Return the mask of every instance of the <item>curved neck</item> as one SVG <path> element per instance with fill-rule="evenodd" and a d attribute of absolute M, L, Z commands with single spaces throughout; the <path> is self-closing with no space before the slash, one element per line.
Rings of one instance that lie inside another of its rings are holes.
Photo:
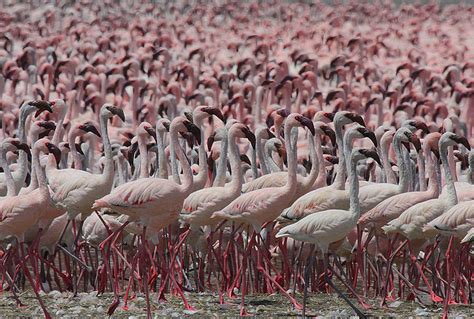
<path fill-rule="evenodd" d="M 266 165 L 267 165 L 270 172 L 270 173 L 274 173 L 279 172 L 281 171 L 280 167 L 276 164 L 274 160 L 272 155 L 273 153 L 273 151 L 270 146 L 268 142 L 265 145 L 265 157 Z"/>
<path fill-rule="evenodd" d="M 256 143 L 256 150 L 260 165 L 260 168 L 263 176 L 269 173 L 268 167 L 266 162 L 266 158 L 264 154 L 264 149 L 266 142 L 265 140 L 265 143 L 261 137 L 257 132 Z"/>
<path fill-rule="evenodd" d="M 195 186 L 199 188 L 199 189 L 204 187 L 207 181 L 208 177 L 207 154 L 206 154 L 204 142 L 202 142 L 199 146 L 198 150 L 199 164 L 199 171 L 197 175 L 195 176 L 194 181 Z M 205 141 L 204 136 L 204 130 L 202 122 L 199 122 L 195 124 L 200 128 L 201 133 L 201 141 Z"/>
<path fill-rule="evenodd" d="M 307 133 L 308 135 L 308 145 L 310 153 L 311 163 L 311 169 L 308 175 L 304 178 L 303 183 L 303 187 L 306 189 L 314 184 L 315 181 L 318 176 L 319 170 L 319 162 L 316 155 L 315 141 L 316 137 L 319 141 L 320 137 L 319 136 L 317 137 L 313 136 L 309 133 Z"/>
<path fill-rule="evenodd" d="M 110 141 L 108 134 L 108 130 L 107 117 L 102 115 L 100 118 L 100 126 L 103 145 L 105 156 L 105 160 L 104 169 L 102 175 L 106 178 L 113 179 L 114 171 L 114 164 L 113 160 L 112 149 Z M 93 152 L 95 151 L 91 144 L 89 152 Z M 90 163 L 93 164 L 95 163 Z"/>
<path fill-rule="evenodd" d="M 227 129 L 224 129 L 224 136 L 222 140 L 221 139 L 220 150 L 220 155 L 218 163 L 217 171 L 215 179 L 213 183 L 213 186 L 224 186 L 225 184 L 226 179 L 227 157 L 229 141 L 228 140 L 228 133 Z M 235 142 L 235 139 L 233 139 L 232 142 Z M 233 174 L 233 169 L 232 172 Z"/>
<path fill-rule="evenodd" d="M 178 136 L 178 131 L 172 127 L 170 133 L 171 144 L 176 146 L 175 151 L 177 157 L 181 165 L 183 172 L 183 182 L 180 186 L 181 190 L 186 193 L 190 191 L 193 184 L 193 178 L 190 166 L 188 161 L 184 153 L 184 152 L 179 143 Z"/>
<path fill-rule="evenodd" d="M 393 184 L 397 184 L 397 179 L 395 174 L 391 167 L 390 161 L 389 158 L 389 154 L 390 144 L 392 143 L 393 139 L 392 139 L 386 138 L 388 139 L 381 139 L 381 152 L 384 174 L 385 172 L 387 182 Z"/>
<path fill-rule="evenodd" d="M 401 142 L 399 138 L 394 138 L 394 144 L 393 142 L 394 150 L 396 155 L 398 168 L 399 168 L 399 191 L 403 193 L 407 191 L 408 190 L 409 178 L 409 174 L 407 166 L 405 162 L 401 147 Z"/>
<path fill-rule="evenodd" d="M 4 171 L 7 189 L 7 194 L 6 196 L 8 197 L 16 195 L 16 190 L 14 181 L 7 160 L 6 155 L 7 151 L 2 148 L 0 151 L 0 164 Z"/>
<path fill-rule="evenodd" d="M 336 139 L 338 147 L 338 155 L 339 161 L 336 173 L 336 176 L 333 184 L 335 188 L 340 190 L 344 190 L 345 186 L 345 179 L 346 170 L 345 157 L 343 139 L 343 129 L 342 124 L 336 123 L 335 128 Z"/>
<path fill-rule="evenodd" d="M 448 155 L 448 147 L 444 145 L 440 145 L 440 155 L 444 172 L 445 174 L 445 178 L 447 190 L 449 205 L 453 206 L 457 204 L 458 200 L 456 190 L 454 183 L 454 181 L 449 164 Z"/>
<path fill-rule="evenodd" d="M 241 168 L 240 154 L 238 146 L 236 140 L 235 134 L 229 134 L 228 138 L 228 142 L 230 145 L 230 152 L 229 156 L 232 174 L 232 179 L 229 186 L 224 188 L 228 193 L 238 195 L 241 191 L 243 181 L 242 166 Z M 222 157 L 222 151 L 221 154 Z"/>
<path fill-rule="evenodd" d="M 430 152 L 425 155 L 427 155 L 426 160 L 429 181 L 428 186 L 428 191 L 432 192 L 436 197 L 439 196 L 440 190 L 440 186 L 438 178 L 437 171 L 436 167 L 439 165 L 435 162 L 433 154 Z"/>
<path fill-rule="evenodd" d="M 70 151 L 74 164 L 74 168 L 79 170 L 83 170 L 82 159 L 75 146 L 75 140 L 77 136 L 77 135 L 74 129 L 69 132 L 68 136 L 68 140 Z M 48 156 L 54 160 L 54 155 L 51 154 Z"/>
<path fill-rule="evenodd" d="M 422 151 L 417 154 L 418 169 L 419 179 L 419 185 L 420 191 L 425 191 L 427 188 L 426 178 L 425 171 L 425 157 L 423 153 L 425 153 Z"/>
<path fill-rule="evenodd" d="M 157 177 L 167 179 L 168 177 L 168 167 L 167 158 L 165 153 L 164 140 L 164 133 L 160 132 L 157 139 L 158 153 L 158 158 L 159 176 Z"/>
<path fill-rule="evenodd" d="M 293 126 L 289 125 L 285 125 L 285 145 L 287 150 L 288 168 L 288 177 L 286 185 L 284 186 L 287 190 L 288 194 L 292 194 L 296 191 L 297 178 L 296 173 L 297 175 L 297 160 L 296 139 L 292 139 L 292 130 Z"/>
<path fill-rule="evenodd" d="M 350 159 L 347 165 L 349 181 L 350 185 L 349 191 L 350 199 L 350 210 L 355 220 L 358 220 L 360 216 L 360 212 L 359 193 L 359 183 L 357 174 L 356 170 L 357 164 L 357 160 L 349 157 Z"/>
<path fill-rule="evenodd" d="M 22 144 L 27 142 L 26 135 L 26 122 L 29 115 L 34 110 L 28 106 L 24 106 L 25 109 L 20 111 L 19 128 L 19 138 Z M 22 187 L 26 177 L 28 168 L 28 155 L 24 152 L 20 152 L 18 162 L 20 164 L 18 169 L 19 175 L 19 180 L 21 183 L 20 187 Z"/>
<path fill-rule="evenodd" d="M 318 166 L 318 171 L 317 178 L 315 182 L 315 186 L 326 185 L 327 185 L 327 176 L 326 169 L 324 163 L 324 156 L 321 143 L 321 137 L 318 133 L 315 137 L 315 152 L 317 160 Z"/>
<path fill-rule="evenodd" d="M 148 171 L 149 166 L 148 153 L 145 137 L 139 134 L 138 139 L 138 145 L 140 153 L 140 173 L 139 178 L 144 178 L 149 177 L 149 169 Z"/>
<path fill-rule="evenodd" d="M 32 155 L 32 165 L 35 171 L 38 184 L 38 186 L 41 192 L 47 194 L 49 197 L 49 192 L 46 178 L 45 173 L 43 169 L 40 164 L 40 160 L 39 157 L 40 153 L 38 149 L 33 148 Z"/>
<path fill-rule="evenodd" d="M 174 143 L 170 143 L 170 156 L 172 176 L 175 183 L 179 184 L 181 183 L 179 175 L 177 162 L 176 155 L 176 147 L 178 148 L 181 146 L 178 144 L 174 145 Z M 176 140 L 178 140 L 177 138 L 176 136 Z"/>

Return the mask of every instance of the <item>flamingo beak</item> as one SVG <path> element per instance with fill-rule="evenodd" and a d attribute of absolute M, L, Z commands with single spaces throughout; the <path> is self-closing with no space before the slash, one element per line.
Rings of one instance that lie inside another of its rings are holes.
<path fill-rule="evenodd" d="M 300 115 L 296 117 L 296 121 L 297 119 L 303 126 L 307 127 L 313 136 L 315 135 L 315 130 L 314 125 L 312 121 L 306 117 L 301 115 Z"/>
<path fill-rule="evenodd" d="M 189 132 L 195 137 L 199 145 L 200 143 L 201 145 L 201 131 L 196 125 L 189 121 L 184 121 L 184 124 Z"/>
<path fill-rule="evenodd" d="M 125 115 L 123 109 L 113 106 L 111 106 L 107 108 L 111 113 L 118 116 L 122 121 L 123 122 L 125 122 Z"/>
<path fill-rule="evenodd" d="M 211 115 L 215 115 L 217 117 L 223 122 L 225 123 L 225 119 L 220 109 L 216 107 L 206 107 L 204 111 Z"/>
<path fill-rule="evenodd" d="M 363 126 L 366 127 L 366 125 L 363 118 L 359 115 L 354 113 L 348 113 L 344 116 L 346 117 L 352 121 L 358 123 Z"/>
<path fill-rule="evenodd" d="M 367 150 L 368 149 L 363 149 L 359 151 L 367 157 L 369 157 L 373 159 L 377 162 L 379 166 L 383 166 L 382 165 L 380 158 L 375 149 Z"/>
<path fill-rule="evenodd" d="M 255 149 L 256 145 L 256 138 L 254 134 L 252 133 L 248 127 L 247 127 L 243 129 L 242 130 L 242 131 L 251 144 L 253 149 Z"/>
<path fill-rule="evenodd" d="M 101 135 L 97 129 L 93 124 L 88 122 L 88 123 L 83 124 L 81 128 L 83 131 L 92 133 L 97 136 L 100 137 L 101 137 Z"/>
<path fill-rule="evenodd" d="M 466 137 L 456 135 L 451 138 L 451 139 L 455 141 L 455 142 L 464 146 L 469 150 L 471 150 L 471 146 L 470 146 L 469 142 Z"/>
<path fill-rule="evenodd" d="M 153 128 L 149 127 L 145 129 L 148 134 L 155 140 L 155 142 L 157 141 L 157 137 L 156 132 Z"/>
<path fill-rule="evenodd" d="M 329 137 L 333 146 L 336 145 L 336 137 L 335 133 L 330 127 L 326 125 L 322 125 L 321 128 L 321 129 L 324 133 L 326 135 Z"/>
<path fill-rule="evenodd" d="M 46 145 L 50 154 L 53 154 L 55 158 L 57 164 L 59 164 L 59 163 L 61 159 L 61 152 L 59 148 L 55 145 L 51 143 L 47 143 L 47 145 Z"/>

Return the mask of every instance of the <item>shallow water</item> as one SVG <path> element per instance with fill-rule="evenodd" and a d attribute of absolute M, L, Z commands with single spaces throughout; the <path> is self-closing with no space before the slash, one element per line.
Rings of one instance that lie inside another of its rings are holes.
<path fill-rule="evenodd" d="M 196 311 L 185 311 L 180 298 L 168 296 L 168 303 L 157 303 L 156 293 L 152 295 L 152 312 L 154 317 L 214 317 L 226 317 L 239 315 L 240 298 L 227 300 L 227 305 L 220 305 L 217 295 L 205 293 L 186 293 L 187 299 Z M 113 295 L 109 293 L 98 297 L 95 292 L 89 293 L 80 293 L 74 298 L 70 292 L 63 293 L 53 291 L 43 295 L 44 300 L 51 315 L 55 318 L 65 318 L 80 317 L 94 318 L 107 316 L 107 308 L 113 299 Z M 364 312 L 369 316 L 406 318 L 411 317 L 441 317 L 442 311 L 442 305 L 433 305 L 425 307 L 416 302 L 389 301 L 387 309 L 378 307 L 378 301 L 368 302 L 373 308 Z M 253 295 L 246 298 L 246 308 L 249 314 L 264 317 L 298 316 L 301 312 L 294 309 L 287 299 L 279 294 L 274 295 Z M 307 314 L 311 316 L 336 317 L 347 317 L 356 315 L 347 304 L 335 294 L 310 294 L 308 305 Z M 12 316 L 42 317 L 42 312 L 33 294 L 29 291 L 19 295 L 26 307 L 16 308 L 14 301 L 9 292 L 3 292 L 0 296 L 0 318 Z M 146 316 L 144 295 L 137 295 L 134 299 L 130 300 L 128 312 L 122 309 L 123 301 L 114 314 L 112 318 L 134 318 Z M 456 318 L 474 318 L 474 306 L 452 306 L 449 317 Z M 298 301 L 302 301 L 302 295 L 296 294 Z"/>

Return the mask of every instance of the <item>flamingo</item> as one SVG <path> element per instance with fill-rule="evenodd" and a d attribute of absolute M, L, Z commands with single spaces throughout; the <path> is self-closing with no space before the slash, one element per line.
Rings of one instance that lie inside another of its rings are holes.
<path fill-rule="evenodd" d="M 291 132 L 294 127 L 306 126 L 314 137 L 315 132 L 313 122 L 305 117 L 296 113 L 292 113 L 286 118 L 284 127 L 285 145 L 288 151 L 288 168 L 289 166 L 287 183 L 281 187 L 272 187 L 260 189 L 243 194 L 234 200 L 223 209 L 214 213 L 211 217 L 225 219 L 251 225 L 254 229 L 250 243 L 254 242 L 257 233 L 260 233 L 262 225 L 273 220 L 278 216 L 282 209 L 286 207 L 293 197 L 296 190 L 296 141 L 292 141 Z M 244 300 L 245 296 L 245 280 L 243 286 L 241 307 L 240 314 L 245 314 Z M 246 262 L 244 262 L 238 273 L 245 274 L 246 268 Z M 287 295 L 292 303 L 296 306 L 299 306 L 292 296 Z M 249 244 L 249 247 L 253 245 Z"/>
<path fill-rule="evenodd" d="M 51 318 L 38 292 L 37 285 L 33 280 L 26 265 L 27 259 L 31 259 L 31 253 L 27 256 L 24 250 L 24 235 L 28 229 L 39 223 L 39 230 L 35 242 L 37 242 L 45 225 L 50 216 L 51 208 L 53 204 L 47 184 L 45 174 L 40 166 L 39 159 L 40 152 L 48 153 L 51 152 L 56 157 L 58 164 L 60 159 L 60 152 L 58 148 L 52 144 L 45 138 L 36 142 L 33 148 L 33 160 L 38 180 L 38 188 L 28 194 L 9 197 L 0 202 L 1 221 L 0 222 L 0 233 L 1 239 L 11 236 L 15 237 L 20 247 L 18 247 L 22 260 L 20 263 L 23 270 L 33 289 L 46 318 Z M 33 269 L 36 275 L 36 262 L 32 260 Z M 16 144 L 20 149 L 24 144 Z M 13 145 L 17 142 L 9 140 Z M 35 248 L 36 244 L 33 244 L 31 249 Z"/>
<path fill-rule="evenodd" d="M 326 280 L 330 281 L 327 276 L 328 262 L 327 254 L 329 245 L 345 238 L 348 234 L 356 225 L 360 215 L 360 207 L 358 195 L 359 187 L 356 171 L 357 162 L 365 158 L 371 157 L 381 165 L 379 157 L 375 151 L 364 149 L 356 149 L 352 151 L 351 156 L 347 162 L 347 170 L 349 173 L 350 187 L 349 191 L 350 195 L 350 210 L 333 209 L 320 211 L 316 214 L 311 214 L 301 219 L 295 223 L 284 227 L 280 229 L 276 236 L 277 238 L 284 237 L 288 237 L 305 242 L 309 242 L 318 246 L 324 258 L 324 271 Z M 305 315 L 305 309 L 308 283 L 309 279 L 307 271 L 305 277 L 305 289 L 303 305 L 303 318 Z M 346 298 L 345 299 L 357 312 L 360 316 L 360 311 Z M 311 269 L 312 264 L 308 265 Z M 311 264 L 313 259 L 311 258 Z"/>
<path fill-rule="evenodd" d="M 178 184 L 167 179 L 151 178 L 143 178 L 120 185 L 105 196 L 96 200 L 91 208 L 94 210 L 108 208 L 118 213 L 129 216 L 131 221 L 139 221 L 143 228 L 142 240 L 146 239 L 146 229 L 150 221 L 159 219 L 162 228 L 167 226 L 178 219 L 183 202 L 188 195 L 192 192 L 193 180 L 189 164 L 182 149 L 179 145 L 178 138 L 178 133 L 191 132 L 200 143 L 201 133 L 199 128 L 184 117 L 177 117 L 171 122 L 170 131 L 171 142 L 175 145 L 176 154 L 183 170 L 183 184 Z M 114 303 L 108 308 L 111 314 L 118 305 L 118 299 L 117 292 L 115 289 L 116 297 Z M 191 308 L 184 297 L 182 294 L 183 301 L 187 308 Z M 117 231 L 121 231 L 128 223 L 124 223 Z M 154 229 L 157 229 L 157 225 L 153 224 Z M 147 244 L 142 242 L 142 247 Z M 147 295 L 147 303 L 150 302 Z M 148 316 L 150 310 L 148 306 Z"/>
<path fill-rule="evenodd" d="M 51 108 L 52 103 L 44 101 L 36 100 L 30 100 L 32 101 L 27 101 L 22 104 L 20 110 L 19 122 L 18 131 L 19 129 L 18 135 L 22 143 L 26 143 L 26 135 L 25 128 L 27 119 L 34 111 L 36 116 L 40 114 L 45 111 L 52 113 L 53 111 Z M 17 194 L 23 185 L 27 174 L 27 158 L 23 151 L 20 155 L 19 162 L 20 166 L 18 170 L 12 172 L 12 176 L 15 183 L 15 188 Z M 7 192 L 6 186 L 4 180 L 4 174 L 0 173 L 0 196 L 5 196 Z"/>
<path fill-rule="evenodd" d="M 219 211 L 228 205 L 240 195 L 242 183 L 242 171 L 240 161 L 240 157 L 236 142 L 236 138 L 247 138 L 253 146 L 255 143 L 255 135 L 244 125 L 240 123 L 235 123 L 230 127 L 228 135 L 228 143 L 230 146 L 230 158 L 232 174 L 232 181 L 223 187 L 212 187 L 206 188 L 193 192 L 185 199 L 182 210 L 180 214 L 180 218 L 182 222 L 197 226 L 205 226 L 211 224 L 211 217 L 214 212 Z M 226 154 L 221 154 L 221 156 L 226 156 Z"/>

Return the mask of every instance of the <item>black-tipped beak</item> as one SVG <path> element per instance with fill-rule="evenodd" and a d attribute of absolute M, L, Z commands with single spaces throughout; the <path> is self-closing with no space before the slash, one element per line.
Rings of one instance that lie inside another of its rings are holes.
<path fill-rule="evenodd" d="M 421 150 L 421 143 L 419 139 L 415 134 L 411 134 L 410 139 L 410 141 L 414 146 L 417 153 Z"/>
<path fill-rule="evenodd" d="M 220 109 L 216 107 L 206 107 L 204 111 L 211 115 L 215 115 L 217 117 L 223 122 L 225 123 L 225 119 Z"/>
<path fill-rule="evenodd" d="M 251 144 L 253 149 L 255 149 L 256 145 L 256 138 L 255 136 L 248 127 L 245 127 L 242 131 Z"/>
<path fill-rule="evenodd" d="M 365 137 L 369 138 L 373 143 L 376 148 L 377 146 L 377 142 L 376 138 L 375 133 L 365 128 L 358 128 L 359 132 Z"/>
<path fill-rule="evenodd" d="M 47 130 L 48 131 L 52 131 L 56 129 L 56 126 L 54 122 L 48 121 L 44 121 L 40 123 L 40 126 Z"/>
<path fill-rule="evenodd" d="M 46 111 L 50 113 L 53 113 L 51 106 L 53 104 L 47 101 L 40 100 L 36 100 L 29 103 L 31 105 L 37 108 L 37 110 L 35 114 L 35 117 L 39 116 L 42 112 Z"/>
<path fill-rule="evenodd" d="M 95 126 L 95 125 L 89 122 L 88 122 L 81 126 L 81 128 L 84 132 L 88 132 L 92 133 L 97 136 L 100 137 L 101 137 L 101 135 Z"/>
<path fill-rule="evenodd" d="M 169 132 L 170 128 L 170 123 L 168 122 L 163 122 L 163 126 L 164 126 L 167 132 Z"/>
<path fill-rule="evenodd" d="M 201 132 L 199 128 L 196 125 L 189 121 L 184 121 L 184 124 L 189 132 L 195 137 L 199 145 L 200 143 L 201 145 Z"/>
<path fill-rule="evenodd" d="M 327 118 L 332 122 L 334 119 L 334 113 L 329 112 L 325 112 L 324 111 L 323 116 Z"/>
<path fill-rule="evenodd" d="M 31 151 L 29 147 L 26 143 L 17 143 L 19 144 L 14 144 L 15 147 L 19 150 L 21 150 L 28 154 L 31 154 Z"/>
<path fill-rule="evenodd" d="M 336 144 L 336 137 L 335 133 L 330 127 L 326 125 L 322 125 L 321 128 L 321 129 L 324 133 L 326 135 L 330 138 L 331 142 L 331 143 L 334 147 Z"/>
<path fill-rule="evenodd" d="M 347 113 L 345 116 L 353 122 L 355 122 L 365 127 L 366 127 L 366 125 L 363 118 L 359 115 L 354 113 Z"/>
<path fill-rule="evenodd" d="M 246 164 L 251 165 L 251 162 L 247 155 L 243 154 L 241 155 L 240 156 L 240 160 L 243 162 L 248 163 Z"/>
<path fill-rule="evenodd" d="M 59 163 L 61 159 L 61 152 L 59 148 L 55 145 L 51 143 L 47 143 L 47 145 L 46 145 L 50 154 L 53 154 L 55 158 L 57 164 L 59 164 Z"/>
<path fill-rule="evenodd" d="M 215 138 L 216 132 L 213 132 L 209 137 L 207 140 L 207 147 L 209 151 L 210 151 L 215 140 Z"/>
<path fill-rule="evenodd" d="M 375 162 L 377 162 L 379 166 L 382 166 L 382 164 L 379 156 L 375 149 L 369 149 L 371 150 L 363 149 L 359 151 L 367 157 L 369 157 L 375 160 Z"/>
<path fill-rule="evenodd" d="M 307 127 L 313 136 L 315 135 L 315 130 L 314 125 L 312 121 L 306 117 L 301 115 L 297 116 L 296 115 L 296 120 L 298 120 L 303 126 Z"/>
<path fill-rule="evenodd" d="M 155 142 L 157 141 L 157 137 L 156 132 L 153 128 L 149 127 L 145 128 L 146 132 L 155 140 Z"/>
<path fill-rule="evenodd" d="M 284 109 L 279 109 L 281 110 L 277 110 L 276 113 L 282 117 L 286 118 L 287 117 L 291 114 L 290 113 L 288 110 Z"/>
<path fill-rule="evenodd" d="M 275 135 L 270 131 L 271 130 L 267 128 L 266 131 L 267 131 L 268 139 L 275 138 Z"/>
<path fill-rule="evenodd" d="M 469 150 L 471 150 L 471 147 L 466 137 L 455 135 L 454 136 L 450 138 L 455 141 L 455 142 L 464 146 Z"/>
<path fill-rule="evenodd" d="M 81 147 L 81 145 L 76 143 L 75 145 L 74 145 L 77 152 L 82 155 L 85 155 Z"/>
<path fill-rule="evenodd" d="M 186 112 L 188 111 L 184 112 L 184 115 L 188 121 L 192 123 L 194 122 L 193 118 L 193 114 L 190 112 Z"/>
<path fill-rule="evenodd" d="M 131 144 L 130 148 L 129 148 L 127 156 L 127 160 L 132 168 L 134 167 L 134 155 L 136 152 L 138 148 L 138 143 L 136 142 L 132 144 Z"/>
<path fill-rule="evenodd" d="M 427 124 L 421 121 L 416 121 L 414 125 L 416 128 L 421 130 L 426 134 L 430 133 L 429 132 L 429 129 L 427 125 L 425 125 Z"/>
<path fill-rule="evenodd" d="M 117 115 L 124 123 L 125 121 L 125 115 L 123 109 L 113 106 L 109 106 L 108 109 L 112 114 Z"/>

